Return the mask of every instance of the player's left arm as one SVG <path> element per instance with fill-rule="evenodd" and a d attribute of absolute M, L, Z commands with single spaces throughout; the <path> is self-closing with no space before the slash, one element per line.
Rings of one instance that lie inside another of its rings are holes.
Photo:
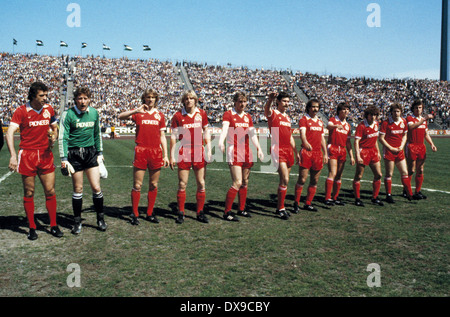
<path fill-rule="evenodd" d="M 326 164 L 328 163 L 328 161 L 327 146 L 324 134 L 322 134 L 321 139 L 321 146 L 323 154 L 323 163 Z"/>
<path fill-rule="evenodd" d="M 257 133 L 256 135 L 256 130 L 254 127 L 250 127 L 249 130 L 249 135 L 251 140 L 253 144 L 256 148 L 257 150 L 257 154 L 258 158 L 262 161 L 264 159 L 264 155 L 261 148 L 258 138 Z"/>
<path fill-rule="evenodd" d="M 99 114 L 97 111 L 94 128 L 94 141 L 97 152 L 99 156 L 99 160 L 104 160 L 103 155 L 103 146 L 101 134 Z"/>
<path fill-rule="evenodd" d="M 350 135 L 347 139 L 346 144 L 346 148 L 348 153 L 350 157 L 350 161 L 352 166 L 355 165 L 355 159 L 353 153 L 351 141 Z"/>
<path fill-rule="evenodd" d="M 430 145 L 433 152 L 436 152 L 437 151 L 437 147 L 435 146 L 433 141 L 432 140 L 431 136 L 429 134 L 427 129 L 425 136 L 425 139 Z"/>
<path fill-rule="evenodd" d="M 206 148 L 206 152 L 207 156 L 206 158 L 208 162 L 210 161 L 212 156 L 211 139 L 211 132 L 209 126 L 210 125 L 207 125 L 203 127 L 204 140 Z"/>

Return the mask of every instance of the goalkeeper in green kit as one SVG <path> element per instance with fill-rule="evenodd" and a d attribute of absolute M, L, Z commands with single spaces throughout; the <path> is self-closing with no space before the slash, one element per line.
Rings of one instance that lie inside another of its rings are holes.
<path fill-rule="evenodd" d="M 103 164 L 103 150 L 98 111 L 94 108 L 89 106 L 91 99 L 91 93 L 89 89 L 85 87 L 80 87 L 74 91 L 74 98 L 75 106 L 69 109 L 63 113 L 60 123 L 59 146 L 61 161 L 61 170 L 64 176 L 71 176 L 73 185 L 72 205 L 74 214 L 74 226 L 72 230 L 73 235 L 81 233 L 81 219 L 83 192 L 83 174 L 85 173 L 93 192 L 93 202 L 97 217 L 97 223 L 98 227 L 101 231 L 105 231 L 107 226 L 104 220 L 103 205 L 103 194 L 100 185 L 100 177 L 106 178 L 107 174 Z"/>

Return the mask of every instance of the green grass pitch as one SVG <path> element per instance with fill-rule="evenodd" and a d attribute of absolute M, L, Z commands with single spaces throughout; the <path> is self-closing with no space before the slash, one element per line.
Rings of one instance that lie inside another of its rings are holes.
<path fill-rule="evenodd" d="M 60 240 L 51 236 L 41 185 L 37 181 L 35 198 L 38 239 L 30 242 L 26 236 L 28 227 L 22 203 L 23 190 L 20 175 L 8 175 L 9 154 L 5 146 L 0 154 L 0 296 L 78 296 L 239 297 L 356 296 L 381 297 L 391 296 L 412 297 L 449 296 L 449 211 L 450 190 L 449 181 L 450 139 L 433 138 L 439 151 L 433 154 L 429 147 L 423 192 L 428 196 L 427 200 L 409 202 L 400 196 L 401 186 L 392 187 L 396 204 L 381 207 L 370 204 L 372 172 L 367 169 L 362 182 L 362 199 L 367 203 L 365 208 L 354 207 L 351 183 L 355 169 L 347 162 L 340 196 L 348 205 L 328 208 L 322 203 L 327 166 L 323 169 L 314 203 L 320 211 L 316 213 L 303 211 L 292 215 L 287 222 L 274 215 L 278 174 L 265 173 L 262 167 L 270 163 L 257 163 L 252 170 L 248 193 L 248 206 L 254 217 L 241 219 L 238 223 L 225 222 L 222 218 L 225 195 L 232 182 L 226 162 L 210 163 L 206 175 L 206 211 L 210 224 L 199 223 L 195 218 L 195 181 L 192 171 L 187 190 L 186 219 L 183 225 L 176 225 L 173 211 L 176 201 L 177 179 L 176 170 L 162 169 L 155 211 L 161 221 L 157 225 L 141 219 L 139 227 L 129 224 L 131 210 L 132 162 L 134 143 L 132 139 L 104 140 L 104 153 L 109 175 L 102 183 L 108 231 L 97 231 L 89 184 L 85 179 L 83 214 L 84 223 L 81 235 L 75 236 L 70 233 L 73 219 L 71 205 L 71 178 L 63 177 L 57 167 L 56 185 L 58 208 L 58 222 L 65 235 Z M 369 287 L 368 279 L 372 271 L 367 267 L 374 263 L 380 265 L 379 287 Z M 298 167 L 293 167 L 286 202 L 288 207 L 292 207 L 294 186 L 298 175 Z M 69 287 L 70 264 L 79 265 L 80 286 Z M 146 176 L 141 196 L 140 213 L 145 214 L 148 180 Z M 392 180 L 394 184 L 401 184 L 397 169 Z M 55 162 L 58 167 L 60 162 L 55 148 Z M 379 197 L 384 198 L 384 184 Z"/>

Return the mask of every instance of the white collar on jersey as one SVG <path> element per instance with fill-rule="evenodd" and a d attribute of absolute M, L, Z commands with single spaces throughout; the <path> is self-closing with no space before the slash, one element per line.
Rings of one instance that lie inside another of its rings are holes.
<path fill-rule="evenodd" d="M 344 124 L 348 123 L 347 122 L 345 118 L 344 121 L 341 121 L 339 117 L 339 115 L 338 117 L 336 114 L 335 119 Z"/>
<path fill-rule="evenodd" d="M 271 110 L 277 114 L 280 114 L 287 118 L 289 117 L 287 113 L 285 112 L 283 113 L 281 112 L 277 109 L 273 109 Z"/>
<path fill-rule="evenodd" d="M 192 114 L 187 113 L 184 106 L 183 106 L 181 110 L 181 114 L 183 115 L 187 115 L 191 117 L 195 115 L 195 114 L 200 112 L 200 111 L 196 106 Z"/>
<path fill-rule="evenodd" d="M 401 122 L 402 120 L 402 119 L 400 116 L 399 119 L 396 121 L 395 122 L 390 114 L 388 117 L 388 119 L 390 124 L 395 123 L 397 124 Z"/>
<path fill-rule="evenodd" d="M 33 110 L 37 113 L 40 114 L 44 108 L 48 108 L 48 105 L 47 104 L 43 104 L 45 105 L 39 110 L 37 110 L 33 108 L 32 107 L 29 101 L 28 103 L 27 101 L 26 106 L 26 111 L 28 112 L 32 110 Z"/>
<path fill-rule="evenodd" d="M 84 112 L 82 112 L 78 109 L 76 105 L 74 105 L 74 108 L 78 115 L 79 114 L 84 113 Z M 88 112 L 89 112 L 90 106 L 88 106 L 85 112 Z"/>
<path fill-rule="evenodd" d="M 319 120 L 319 119 L 316 115 L 313 119 L 309 114 L 306 113 L 305 115 L 307 118 L 312 120 L 315 121 Z"/>
<path fill-rule="evenodd" d="M 376 123 L 375 119 L 372 124 L 373 125 L 369 125 L 367 121 L 367 119 L 363 119 L 365 120 L 363 121 L 366 127 L 371 127 L 372 129 L 375 125 Z"/>
<path fill-rule="evenodd" d="M 246 114 L 244 110 L 241 114 L 238 114 L 236 110 L 234 109 L 236 108 L 232 108 L 231 111 L 233 115 L 237 114 L 237 115 L 241 117 L 241 118 Z"/>

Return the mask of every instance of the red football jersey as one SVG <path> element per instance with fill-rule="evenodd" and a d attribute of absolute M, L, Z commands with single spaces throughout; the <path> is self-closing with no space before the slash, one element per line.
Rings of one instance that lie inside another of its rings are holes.
<path fill-rule="evenodd" d="M 404 135 L 408 131 L 406 121 L 405 119 L 401 118 L 395 123 L 390 116 L 387 120 L 383 121 L 380 130 L 380 134 L 385 134 L 385 141 L 390 145 L 395 148 L 397 148 L 401 145 L 402 139 Z"/>
<path fill-rule="evenodd" d="M 277 145 L 281 148 L 291 147 L 290 140 L 292 133 L 291 125 L 291 121 L 290 117 L 286 114 L 284 114 L 274 108 L 270 117 L 268 117 L 268 124 L 272 138 L 272 145 Z"/>
<path fill-rule="evenodd" d="M 323 122 L 317 117 L 313 119 L 307 114 L 300 119 L 299 124 L 299 129 L 306 129 L 306 138 L 309 143 L 314 151 L 321 150 L 321 145 L 322 137 L 324 133 L 324 129 Z M 303 148 L 303 143 L 302 146 Z"/>
<path fill-rule="evenodd" d="M 347 121 L 343 122 L 339 119 L 340 118 L 336 116 L 329 119 L 329 121 L 334 125 L 342 125 L 343 129 L 339 128 L 338 130 L 337 128 L 329 130 L 328 143 L 334 145 L 342 147 L 346 147 L 347 139 L 350 137 L 351 133 L 350 125 Z"/>
<path fill-rule="evenodd" d="M 359 144 L 360 148 L 370 148 L 375 147 L 379 133 L 378 122 L 374 121 L 370 126 L 365 119 L 357 126 L 357 128 L 355 134 L 355 138 L 360 139 L 360 140 Z"/>
<path fill-rule="evenodd" d="M 409 143 L 418 144 L 423 144 L 425 139 L 426 134 L 428 130 L 428 128 L 427 121 L 424 121 L 421 125 L 414 129 L 409 130 L 408 134 L 408 138 L 407 142 Z M 416 123 L 420 121 L 421 117 L 415 117 L 414 115 L 410 115 L 409 117 L 408 115 L 406 120 L 408 125 Z"/>
<path fill-rule="evenodd" d="M 20 142 L 19 146 L 21 149 L 36 150 L 43 150 L 49 148 L 48 130 L 50 129 L 50 125 L 57 124 L 54 110 L 51 106 L 47 104 L 39 111 L 34 110 L 28 103 L 19 107 L 15 110 L 10 124 L 20 127 Z"/>
<path fill-rule="evenodd" d="M 132 119 L 136 124 L 136 139 L 135 141 L 138 146 L 151 147 L 155 148 L 160 147 L 161 140 L 160 142 L 161 131 L 166 129 L 165 119 L 163 113 L 158 110 L 154 108 L 149 112 L 141 113 L 137 113 L 132 115 Z"/>
<path fill-rule="evenodd" d="M 193 114 L 188 114 L 183 107 L 180 111 L 176 112 L 172 118 L 171 127 L 177 134 L 182 146 L 203 146 L 203 128 L 206 128 L 208 125 L 208 120 L 206 112 L 204 110 L 196 108 Z"/>
<path fill-rule="evenodd" d="M 229 122 L 229 128 L 227 136 L 227 143 L 235 145 L 241 144 L 245 144 L 247 150 L 248 149 L 249 143 L 249 128 L 253 127 L 253 122 L 251 116 L 247 113 L 243 112 L 240 116 L 234 109 L 226 111 L 223 115 L 223 122 Z"/>

